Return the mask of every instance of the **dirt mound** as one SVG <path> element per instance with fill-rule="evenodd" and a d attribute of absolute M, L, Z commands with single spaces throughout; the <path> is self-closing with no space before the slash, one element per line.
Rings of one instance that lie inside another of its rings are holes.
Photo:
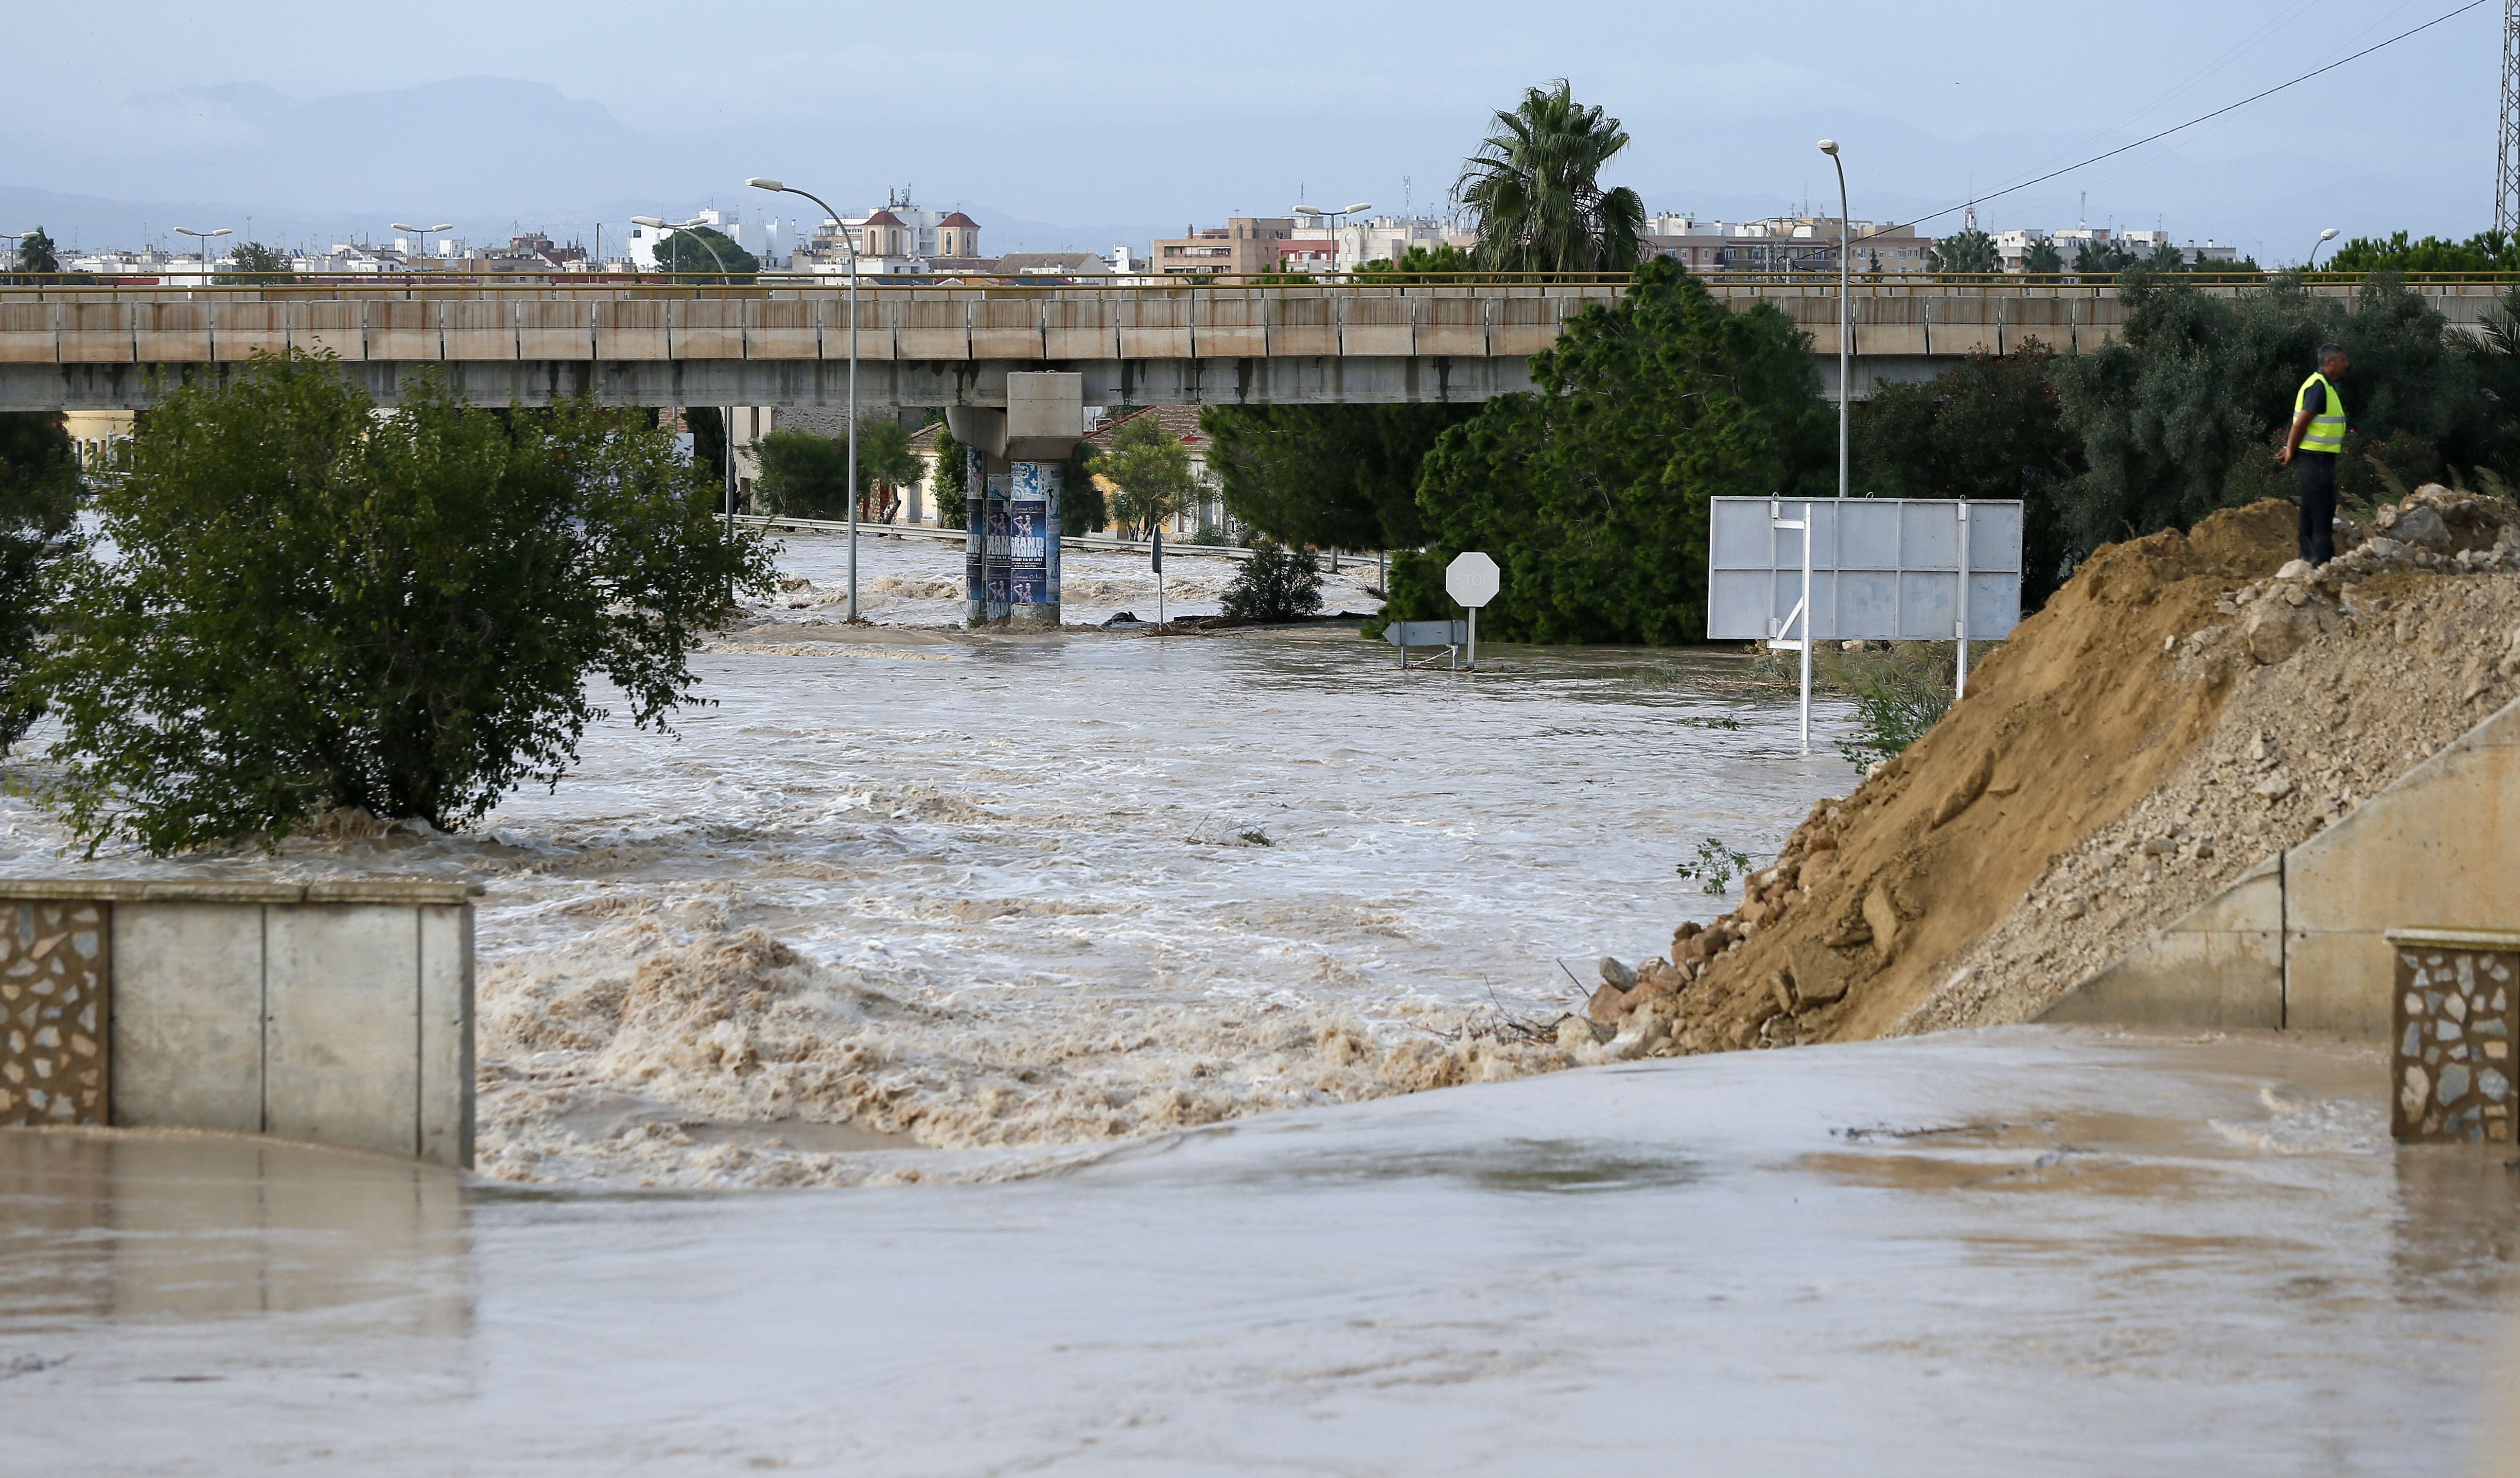
<path fill-rule="evenodd" d="M 2322 572 L 2293 562 L 2294 509 L 2274 500 L 2216 515 L 2185 534 L 2167 532 L 2101 550 L 1972 675 L 1968 696 L 1923 739 L 1843 800 L 1821 802 L 1731 916 L 1679 929 L 1670 961 L 1646 961 L 1632 991 L 1604 987 L 1591 1014 L 1636 1039 L 1668 1033 L 1672 1051 L 1707 1051 L 1868 1037 L 2030 1016 L 2058 993 L 2266 855 L 2323 824 L 2474 722 L 2497 685 L 2520 580 L 2460 578 L 2520 565 L 2508 509 L 2431 487 L 2386 515 L 2424 543 L 2377 536 Z"/>

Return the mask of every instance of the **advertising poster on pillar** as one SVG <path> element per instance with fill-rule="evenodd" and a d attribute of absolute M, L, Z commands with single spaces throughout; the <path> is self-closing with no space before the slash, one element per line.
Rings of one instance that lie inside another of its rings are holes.
<path fill-rule="evenodd" d="M 1047 605 L 1052 599 L 1048 587 L 1047 527 L 1049 505 L 1042 464 L 1025 462 L 1014 464 L 1008 506 L 1010 530 L 1009 579 L 1011 604 L 1017 605 Z"/>
<path fill-rule="evenodd" d="M 1010 563 L 1012 549 L 1009 477 L 1005 474 L 993 474 L 987 480 L 986 539 L 985 565 L 988 604 L 992 611 L 1002 613 L 1010 603 Z"/>

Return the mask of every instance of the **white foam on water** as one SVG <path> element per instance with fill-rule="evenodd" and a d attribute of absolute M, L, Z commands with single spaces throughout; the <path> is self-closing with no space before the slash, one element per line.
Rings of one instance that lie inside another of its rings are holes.
<path fill-rule="evenodd" d="M 1724 906 L 1672 870 L 1707 834 L 1761 855 L 1823 793 L 1844 793 L 1854 775 L 1834 754 L 1797 755 L 1789 702 L 1717 690 L 1735 658 L 1657 651 L 1487 649 L 1513 671 L 1399 673 L 1394 649 L 1340 628 L 1166 637 L 1095 631 L 1029 639 L 877 630 L 878 646 L 828 641 L 827 610 L 769 608 L 696 665 L 713 706 L 684 711 L 676 739 L 604 723 L 556 791 L 520 791 L 465 834 L 338 826 L 267 859 L 250 852 L 156 861 L 112 848 L 92 864 L 55 855 L 68 838 L 22 795 L 0 798 L 0 872 L 211 874 L 419 873 L 478 879 L 483 1169 L 502 1178 L 692 1185 L 855 1181 L 898 1173 L 815 1128 L 839 1124 L 926 1147 L 1069 1144 L 1565 1065 L 1568 1055 L 1506 1029 L 1580 1008 L 1599 953 L 1634 960 L 1665 951 L 1674 924 Z M 959 549 L 926 541 L 864 541 L 861 588 L 959 594 Z M 1069 565 L 1121 608 L 1151 616 L 1151 582 L 1133 556 L 1090 556 Z M 830 593 L 844 540 L 789 539 L 781 563 Z M 1222 586 L 1229 560 L 1179 559 L 1181 587 Z"/>

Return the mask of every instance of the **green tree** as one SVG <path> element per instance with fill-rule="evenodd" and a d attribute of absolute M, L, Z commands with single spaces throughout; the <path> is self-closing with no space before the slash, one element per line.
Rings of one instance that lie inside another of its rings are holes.
<path fill-rule="evenodd" d="M 848 475 L 844 441 L 818 433 L 792 429 L 775 429 L 750 445 L 761 470 L 755 489 L 768 512 L 774 515 L 800 518 L 846 519 Z"/>
<path fill-rule="evenodd" d="M 38 274 L 54 274 L 62 271 L 56 244 L 42 227 L 38 226 L 21 237 L 16 254 L 15 270 L 22 273 Z"/>
<path fill-rule="evenodd" d="M 772 569 L 758 535 L 729 533 L 693 504 L 670 436 L 584 401 L 509 414 L 467 405 L 429 377 L 386 417 L 332 356 L 258 356 L 223 386 L 183 385 L 156 405 L 133 438 L 130 472 L 93 495 L 103 558 L 77 554 L 67 562 L 58 641 L 36 662 L 65 732 L 49 753 L 66 767 L 57 797 L 68 825 L 91 845 L 123 834 L 160 855 L 243 837 L 273 845 L 311 816 L 342 805 L 450 828 L 475 820 L 527 780 L 559 784 L 588 724 L 607 717 L 588 679 L 615 684 L 639 726 L 661 728 L 694 694 L 688 653 L 736 589 L 767 587 Z"/>
<path fill-rule="evenodd" d="M 1989 274 L 2002 271 L 2001 257 L 1992 236 L 1971 225 L 1955 236 L 1943 239 L 1929 248 L 1928 265 L 1930 271 L 1940 274 Z"/>
<path fill-rule="evenodd" d="M 0 413 L 0 754 L 18 740 L 43 710 L 43 694 L 28 672 L 45 626 L 47 577 L 51 567 L 68 549 L 80 484 L 73 446 L 59 413 Z"/>
<path fill-rule="evenodd" d="M 2520 271 L 2520 240 L 2500 230 L 2488 230 L 2461 243 L 2430 236 L 2410 242 L 2408 233 L 2401 230 L 2384 239 L 2353 238 L 2335 250 L 2326 261 L 2326 270 L 2360 272 L 2383 271 L 2440 273 L 2502 271 Z"/>
<path fill-rule="evenodd" d="M 655 256 L 660 270 L 675 274 L 708 274 L 686 277 L 687 281 L 710 286 L 721 281 L 715 273 L 743 274 L 722 280 L 731 283 L 748 283 L 760 267 L 758 258 L 713 228 L 702 226 L 676 229 L 657 242 Z"/>
<path fill-rule="evenodd" d="M 1461 275 L 1474 272 L 1476 264 L 1470 252 L 1449 244 L 1441 244 L 1432 248 L 1419 246 L 1410 246 L 1398 260 L 1379 259 L 1363 263 L 1358 270 L 1359 276 L 1378 280 L 1388 280 L 1403 284 L 1417 284 L 1430 281 L 1447 282 L 1469 280 Z"/>
<path fill-rule="evenodd" d="M 690 468 L 691 482 L 700 506 L 721 510 L 728 481 L 728 431 L 724 410 L 713 406 L 692 406 L 681 408 L 684 426 L 693 439 Z"/>
<path fill-rule="evenodd" d="M 1479 404 L 1377 406 L 1208 406 L 1199 423 L 1211 441 L 1208 463 L 1229 513 L 1255 532 L 1290 546 L 1340 549 L 1406 549 L 1423 543 L 1427 535 L 1416 500 L 1422 462 L 1445 431 L 1479 415 Z"/>
<path fill-rule="evenodd" d="M 1627 186 L 1603 190 L 1598 172 L 1631 142 L 1617 120 L 1572 100 L 1570 83 L 1561 78 L 1549 89 L 1529 88 L 1515 109 L 1494 114 L 1494 131 L 1466 163 L 1455 189 L 1476 222 L 1475 259 L 1481 268 L 1517 272 L 1576 273 L 1628 271 L 1642 259 L 1644 210 L 1641 197 Z"/>
<path fill-rule="evenodd" d="M 231 272 L 217 275 L 217 283 L 249 286 L 281 286 L 292 284 L 297 280 L 292 273 L 293 262 L 291 256 L 279 247 L 253 242 L 240 244 L 231 256 Z"/>
<path fill-rule="evenodd" d="M 2180 248 L 2168 243 L 2158 245 L 2138 263 L 2142 270 L 2151 274 L 2164 276 L 2185 272 L 2187 268 L 2186 258 Z"/>
<path fill-rule="evenodd" d="M 1091 441 L 1081 440 L 1062 465 L 1060 528 L 1062 535 L 1092 533 L 1107 526 L 1110 518 L 1107 497 L 1097 478 L 1102 459 L 1098 448 Z"/>
<path fill-rule="evenodd" d="M 1116 489 L 1109 499 L 1109 517 L 1118 526 L 1136 536 L 1148 533 L 1187 503 L 1197 487 L 1187 449 L 1164 429 L 1158 416 L 1147 412 L 1124 422 L 1111 436 L 1108 451 L 1098 458 L 1096 470 Z"/>
<path fill-rule="evenodd" d="M 2025 504 L 2024 606 L 2037 607 L 2063 581 L 2075 557 L 2059 494 L 2062 486 L 2083 471 L 2081 444 L 2065 424 L 2054 374 L 2057 357 L 2034 339 L 2007 355 L 1973 353 L 1931 381 L 1883 385 L 1852 408 L 1852 488 L 1865 497 L 2019 499 Z"/>
<path fill-rule="evenodd" d="M 2056 381 L 2068 425 L 2082 442 L 2086 470 L 2061 488 L 2068 535 L 2079 553 L 2114 540 L 2190 524 L 2217 509 L 2271 493 L 2289 494 L 2291 475 L 2272 471 L 2273 438 L 2289 423 L 2295 392 L 2323 341 L 2344 344 L 2354 367 L 2342 390 L 2359 447 L 2378 445 L 2406 461 L 2410 433 L 2452 467 L 2507 466 L 2513 442 L 2512 407 L 2487 392 L 2476 351 L 2451 340 L 2442 314 L 2389 274 L 2365 281 L 2354 306 L 2309 293 L 2291 276 L 2228 299 L 2183 282 L 2135 271 L 2120 279 L 2128 314 L 2121 341 L 2056 361 Z M 2355 478 L 2373 475 L 2358 451 L 2339 466 L 2341 493 L 2356 497 Z"/>
<path fill-rule="evenodd" d="M 1661 257 L 1640 265 L 1619 303 L 1588 307 L 1531 366 L 1536 391 L 1493 399 L 1473 420 L 1445 431 L 1423 468 L 1418 496 L 1432 547 L 1393 560 L 1390 615 L 1423 618 L 1448 614 L 1440 571 L 1460 551 L 1484 550 L 1504 567 L 1503 594 L 1481 613 L 1482 630 L 1507 641 L 1679 644 L 1705 639 L 1707 508 L 1712 495 L 1825 495 L 1834 485 L 1834 416 L 1822 400 L 1809 337 L 1772 304 L 1733 313 L 1676 263 Z"/>
<path fill-rule="evenodd" d="M 1289 621 L 1317 613 L 1322 606 L 1321 572 L 1312 555 L 1264 542 L 1242 562 L 1221 596 L 1220 610 L 1228 618 L 1262 621 Z"/>
<path fill-rule="evenodd" d="M 861 518 L 890 523 L 901 505 L 900 488 L 916 479 L 921 471 L 920 460 L 910 444 L 912 432 L 890 414 L 870 414 L 858 422 L 857 470 Z"/>
<path fill-rule="evenodd" d="M 967 526 L 968 511 L 966 502 L 968 473 L 967 450 L 945 426 L 943 414 L 936 412 L 934 424 L 940 427 L 933 442 L 933 470 L 930 477 L 930 494 L 936 510 L 936 517 L 940 526 Z"/>
<path fill-rule="evenodd" d="M 2062 273 L 2064 269 L 2061 254 L 2052 240 L 2043 239 L 2031 246 L 2023 255 L 2022 269 L 2026 274 L 2050 275 Z"/>

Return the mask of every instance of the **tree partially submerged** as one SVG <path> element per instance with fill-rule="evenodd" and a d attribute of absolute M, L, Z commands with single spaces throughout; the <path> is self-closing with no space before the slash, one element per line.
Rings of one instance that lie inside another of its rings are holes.
<path fill-rule="evenodd" d="M 1145 413 L 1124 422 L 1112 435 L 1108 452 L 1095 459 L 1094 471 L 1109 482 L 1108 515 L 1117 526 L 1134 534 L 1150 533 L 1161 521 L 1187 505 L 1196 486 L 1189 453 L 1179 441 L 1166 432 L 1157 414 Z"/>
<path fill-rule="evenodd" d="M 244 838 L 269 845 L 336 806 L 452 828 L 476 820 L 522 783 L 559 784 L 588 724 L 611 716 L 588 682 L 607 679 L 639 726 L 665 729 L 675 707 L 696 701 L 689 653 L 736 590 L 766 588 L 772 572 L 759 535 L 729 532 L 693 501 L 670 433 L 582 401 L 532 411 L 471 407 L 430 377 L 387 417 L 329 358 L 258 356 L 224 386 L 177 388 L 153 410 L 130 443 L 129 475 L 95 494 L 99 531 L 112 558 L 72 557 L 64 572 L 59 640 L 36 664 L 66 730 L 50 753 L 67 767 L 56 798 L 69 826 L 91 845 L 119 834 L 160 854 Z"/>
<path fill-rule="evenodd" d="M 1433 619 L 1452 612 L 1442 588 L 1442 568 L 1460 551 L 1484 550 L 1504 566 L 1503 592 L 1481 615 L 1482 631 L 1505 641 L 1679 644 L 1704 641 L 1709 497 L 1825 494 L 1833 489 L 1834 426 L 1807 336 L 1771 304 L 1732 313 L 1673 261 L 1658 258 L 1640 266 L 1619 303 L 1588 307 L 1531 366 L 1537 391 L 1493 399 L 1475 419 L 1446 431 L 1423 467 L 1418 504 L 1433 539 L 1427 552 L 1394 558 L 1390 616 Z"/>
<path fill-rule="evenodd" d="M 1317 613 L 1322 605 L 1320 567 L 1311 554 L 1264 542 L 1243 561 L 1224 591 L 1220 603 L 1222 613 L 1230 618 L 1262 621 L 1295 620 Z"/>
<path fill-rule="evenodd" d="M 1375 406 L 1210 406 L 1201 412 L 1200 426 L 1210 436 L 1209 467 L 1218 479 L 1225 507 L 1244 525 L 1283 544 L 1335 549 L 1405 549 L 1421 544 L 1427 535 L 1417 505 L 1417 484 L 1424 459 L 1445 431 L 1479 415 L 1477 404 Z"/>
<path fill-rule="evenodd" d="M 43 694 L 29 672 L 46 620 L 47 570 L 68 552 L 80 482 L 72 446 L 60 413 L 0 413 L 0 752 L 16 742 L 43 712 Z"/>

